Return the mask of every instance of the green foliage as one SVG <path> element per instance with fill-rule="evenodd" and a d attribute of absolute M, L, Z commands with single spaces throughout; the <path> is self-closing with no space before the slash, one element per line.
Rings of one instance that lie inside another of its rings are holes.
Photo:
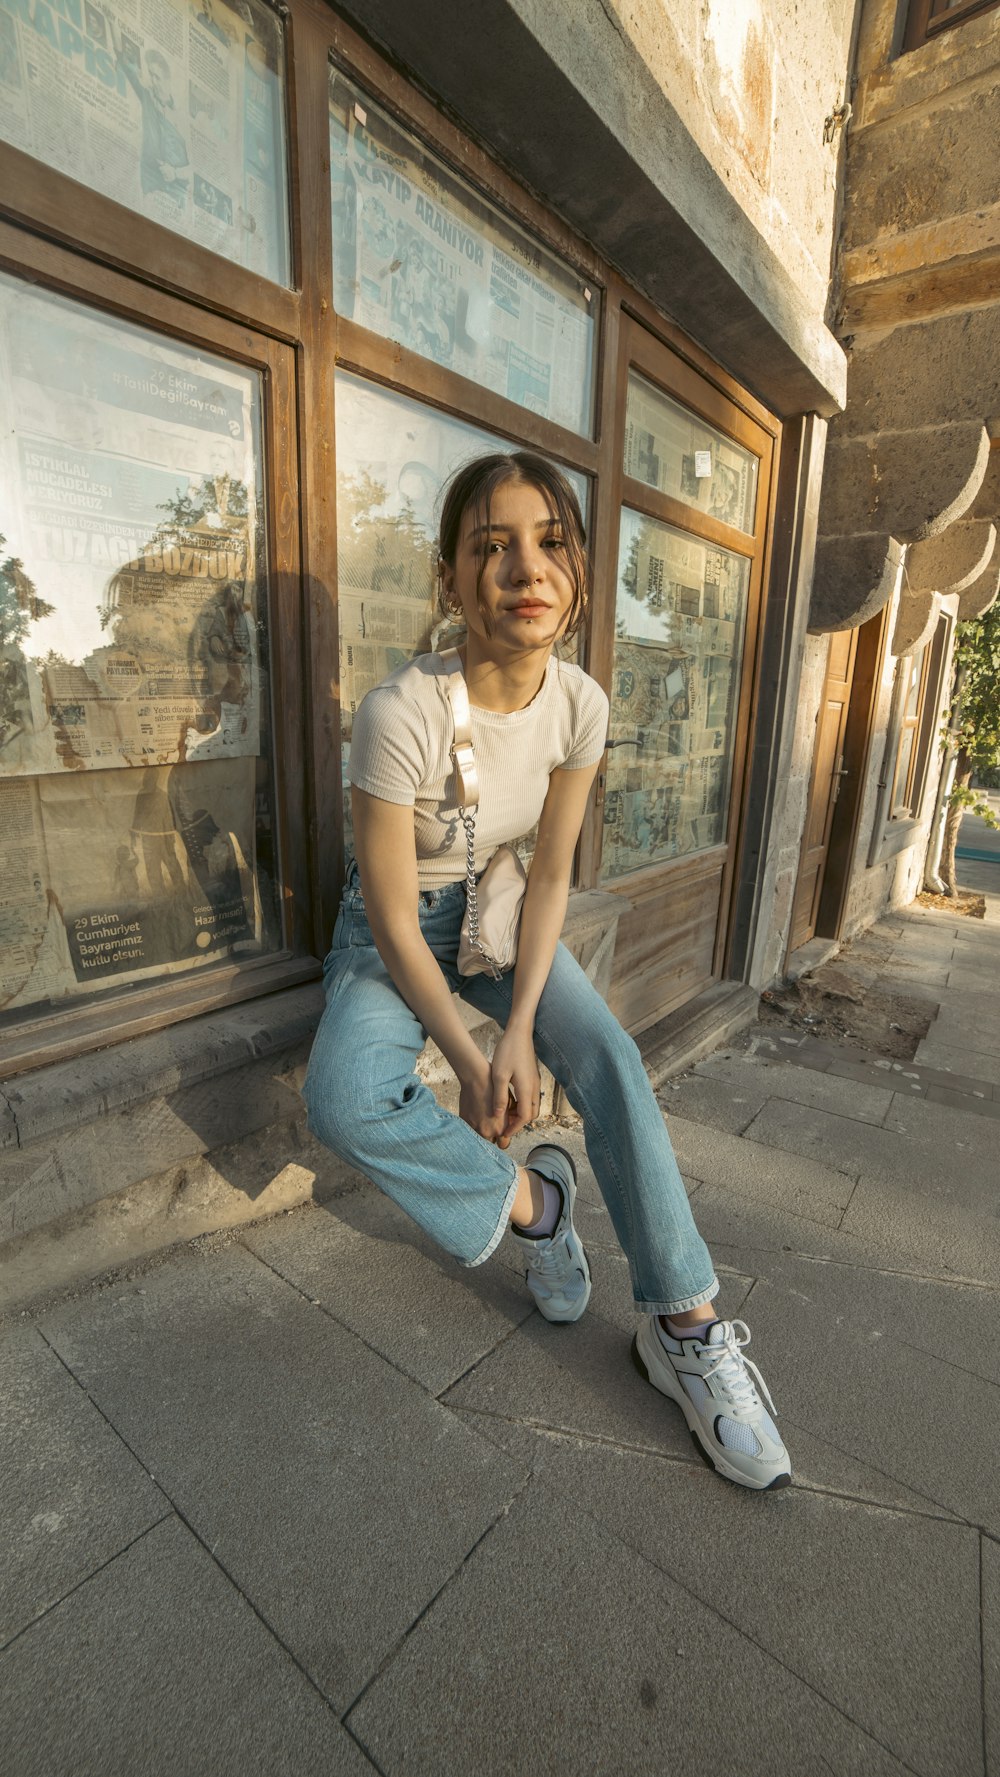
<path fill-rule="evenodd" d="M 18 647 L 26 639 L 32 621 L 52 614 L 54 608 L 38 597 L 34 584 L 25 572 L 20 559 L 9 556 L 0 562 L 0 648 Z M 6 538 L 0 533 L 0 552 L 6 543 Z"/>
<path fill-rule="evenodd" d="M 948 741 L 958 756 L 955 780 L 948 804 L 950 810 L 971 809 L 993 828 L 1000 824 L 987 803 L 969 784 L 973 774 L 987 782 L 1000 766 L 1000 600 L 981 617 L 957 626 L 955 652 L 955 688 Z"/>
<path fill-rule="evenodd" d="M 955 667 L 960 688 L 952 720 L 952 731 L 957 749 L 966 753 L 974 771 L 988 770 L 1000 765 L 1000 604 L 999 600 L 980 618 L 958 625 L 956 634 Z"/>

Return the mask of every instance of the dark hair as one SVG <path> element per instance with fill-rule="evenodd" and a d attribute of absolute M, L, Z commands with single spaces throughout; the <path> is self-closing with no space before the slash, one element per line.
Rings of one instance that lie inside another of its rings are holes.
<path fill-rule="evenodd" d="M 470 461 L 454 475 L 444 492 L 439 530 L 438 569 L 439 580 L 446 566 L 453 568 L 463 519 L 470 509 L 477 513 L 488 533 L 493 496 L 504 483 L 515 480 L 536 488 L 549 499 L 562 533 L 570 578 L 573 586 L 573 598 L 561 638 L 568 639 L 575 635 L 586 617 L 588 601 L 588 569 L 585 528 L 577 497 L 563 473 L 548 459 L 531 451 L 489 454 Z M 477 595 L 488 556 L 488 538 L 484 545 L 477 580 Z M 440 589 L 442 609 L 451 609 L 444 603 L 443 584 Z"/>

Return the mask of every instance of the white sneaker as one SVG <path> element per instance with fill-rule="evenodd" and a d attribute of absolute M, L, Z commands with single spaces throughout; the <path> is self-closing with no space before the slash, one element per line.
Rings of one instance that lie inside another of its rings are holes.
<path fill-rule="evenodd" d="M 541 1313 L 547 1320 L 560 1323 L 576 1322 L 586 1310 L 591 1292 L 591 1273 L 586 1253 L 573 1224 L 573 1210 L 576 1194 L 576 1174 L 571 1156 L 558 1146 L 547 1144 L 532 1148 L 524 1163 L 526 1169 L 535 1171 L 558 1187 L 562 1196 L 562 1209 L 553 1234 L 547 1237 L 526 1235 L 511 1227 L 511 1236 L 526 1263 L 526 1284 Z"/>
<path fill-rule="evenodd" d="M 681 1407 L 699 1452 L 718 1473 L 753 1490 L 777 1489 L 791 1484 L 790 1460 L 771 1417 L 761 1400 L 757 1385 L 773 1412 L 773 1402 L 758 1368 L 742 1354 L 751 1337 L 745 1322 L 716 1321 L 679 1341 L 658 1324 L 656 1315 L 644 1315 L 633 1345 L 633 1358 L 642 1376 Z"/>

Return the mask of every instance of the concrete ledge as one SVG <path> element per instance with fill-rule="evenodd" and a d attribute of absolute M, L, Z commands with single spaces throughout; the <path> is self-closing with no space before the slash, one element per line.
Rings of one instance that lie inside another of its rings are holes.
<path fill-rule="evenodd" d="M 641 1034 L 637 1041 L 648 1074 L 654 1087 L 686 1070 L 755 1021 L 759 997 L 755 989 L 741 983 L 721 982 L 714 984 L 690 1003 L 680 1008 Z"/>
<path fill-rule="evenodd" d="M 4 1119 L 0 1127 L 0 1310 L 22 1305 L 42 1292 L 73 1287 L 114 1267 L 139 1262 L 167 1245 L 238 1225 L 363 1183 L 309 1136 L 299 1090 L 324 1001 L 321 985 L 311 983 L 26 1075 L 3 1088 Z M 582 892 L 571 897 L 562 938 L 603 994 L 608 991 L 618 920 L 628 904 L 620 896 Z M 417 1069 L 448 1108 L 457 1109 L 457 1090 L 450 1068 L 434 1045 L 427 1044 Z M 498 1034 L 492 1021 L 463 1006 L 468 1027 L 487 1055 Z M 543 1075 L 543 1115 L 562 1114 L 566 1109 L 551 1077 Z"/>

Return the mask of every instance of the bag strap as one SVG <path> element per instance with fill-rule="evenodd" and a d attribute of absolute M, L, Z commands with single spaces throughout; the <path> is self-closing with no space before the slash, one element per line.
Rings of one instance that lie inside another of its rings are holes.
<path fill-rule="evenodd" d="M 447 689 L 453 717 L 454 736 L 450 752 L 455 768 L 458 801 L 461 812 L 477 808 L 480 798 L 479 780 L 472 740 L 471 715 L 468 688 L 458 649 L 453 647 L 439 653 L 438 657 L 447 681 Z"/>
<path fill-rule="evenodd" d="M 470 943 L 483 957 L 492 976 L 498 980 L 502 972 L 480 939 L 474 847 L 475 831 L 475 810 L 479 802 L 479 783 L 471 732 L 471 715 L 467 684 L 457 648 L 440 651 L 438 658 L 446 677 L 454 724 L 454 737 L 450 752 L 455 768 L 460 817 L 466 834 L 466 895 Z"/>

